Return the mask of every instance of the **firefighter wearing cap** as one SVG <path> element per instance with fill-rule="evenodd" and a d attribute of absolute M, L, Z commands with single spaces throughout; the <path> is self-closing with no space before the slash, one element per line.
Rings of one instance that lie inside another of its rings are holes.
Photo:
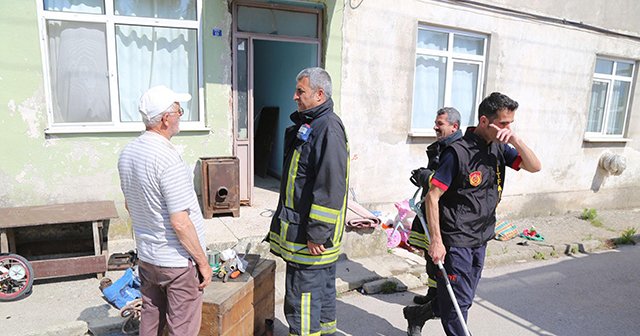
<path fill-rule="evenodd" d="M 336 331 L 336 313 L 335 264 L 339 257 L 344 227 L 347 199 L 349 160 L 348 144 L 344 127 L 340 119 L 333 111 L 333 102 L 331 98 L 331 80 L 327 72 L 320 68 L 307 68 L 298 74 L 294 97 L 299 109 L 290 116 L 294 124 L 285 130 L 284 161 L 278 205 L 273 217 L 268 238 L 271 252 L 286 261 L 286 275 L 284 309 L 290 335 L 333 335 Z"/>

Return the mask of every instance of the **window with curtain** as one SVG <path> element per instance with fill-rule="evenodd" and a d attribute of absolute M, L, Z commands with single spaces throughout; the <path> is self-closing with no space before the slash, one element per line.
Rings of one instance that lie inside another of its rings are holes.
<path fill-rule="evenodd" d="M 621 137 L 624 135 L 625 125 L 629 108 L 631 89 L 635 68 L 634 62 L 603 58 L 598 57 L 597 59 L 592 83 L 590 105 L 587 122 L 586 132 L 587 136 L 598 137 Z"/>
<path fill-rule="evenodd" d="M 49 96 L 48 103 L 51 116 L 49 131 L 123 131 L 138 130 L 142 127 L 141 118 L 137 108 L 139 97 L 149 88 L 156 85 L 165 85 L 177 92 L 191 93 L 192 101 L 181 103 L 185 113 L 182 118 L 182 129 L 197 128 L 203 125 L 203 116 L 199 107 L 198 54 L 199 12 L 197 0 L 39 0 L 45 27 L 45 47 Z"/>
<path fill-rule="evenodd" d="M 411 134 L 417 136 L 434 136 L 433 126 L 437 110 L 446 106 L 456 108 L 461 114 L 461 128 L 475 124 L 477 109 L 481 96 L 487 41 L 487 36 L 470 33 L 425 26 L 421 25 L 418 29 L 416 47 L 416 57 L 411 126 Z"/>

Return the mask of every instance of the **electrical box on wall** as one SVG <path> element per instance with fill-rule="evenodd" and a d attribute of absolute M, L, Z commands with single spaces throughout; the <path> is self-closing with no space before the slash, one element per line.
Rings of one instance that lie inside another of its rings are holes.
<path fill-rule="evenodd" d="M 203 216 L 208 219 L 213 217 L 214 214 L 229 213 L 234 217 L 239 217 L 240 213 L 239 178 L 239 160 L 235 157 L 205 157 L 200 159 L 202 172 L 202 198 Z"/>

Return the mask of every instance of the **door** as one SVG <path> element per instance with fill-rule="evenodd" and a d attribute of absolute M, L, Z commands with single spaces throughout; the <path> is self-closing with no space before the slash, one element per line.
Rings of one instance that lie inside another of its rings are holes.
<path fill-rule="evenodd" d="M 250 4 L 234 3 L 233 95 L 234 99 L 234 155 L 239 158 L 240 178 L 240 200 L 242 205 L 251 205 L 253 193 L 255 166 L 255 136 L 256 126 L 262 126 L 261 134 L 265 134 L 264 127 L 275 128 L 267 130 L 273 143 L 266 146 L 259 146 L 260 158 L 269 162 L 259 162 L 261 167 L 266 167 L 268 174 L 279 177 L 282 167 L 283 137 L 285 128 L 290 124 L 289 114 L 296 110 L 296 106 L 292 99 L 296 83 L 295 78 L 299 71 L 319 64 L 321 46 L 320 35 L 320 10 L 313 8 L 296 7 L 265 4 Z M 277 115 L 264 116 L 259 112 L 272 113 L 277 110 Z"/>

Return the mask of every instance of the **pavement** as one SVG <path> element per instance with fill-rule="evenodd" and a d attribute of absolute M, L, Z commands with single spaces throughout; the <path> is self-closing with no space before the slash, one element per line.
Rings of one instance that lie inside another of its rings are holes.
<path fill-rule="evenodd" d="M 98 335 L 110 336 L 121 335 L 119 331 L 124 319 L 119 316 L 119 311 L 104 300 L 99 289 L 99 280 L 94 276 L 77 277 L 36 281 L 30 296 L 18 301 L 0 303 L 1 334 L 6 336 L 65 335 L 73 336 Z M 626 230 L 634 239 L 640 242 L 640 236 L 629 230 L 634 229 L 640 232 L 640 209 L 623 209 L 619 210 L 598 210 L 597 221 L 580 220 L 580 211 L 551 216 L 513 219 L 501 218 L 512 222 L 520 231 L 534 227 L 546 238 L 543 242 L 539 242 L 517 238 L 507 241 L 492 240 L 488 245 L 486 259 L 486 268 L 514 264 L 523 264 L 575 254 L 587 255 L 592 252 L 612 248 Z M 426 280 L 424 257 L 400 247 L 388 249 L 386 245 L 386 234 L 379 228 L 346 232 L 342 258 L 338 261 L 336 285 L 339 295 L 354 290 L 369 294 L 379 293 L 384 288 L 389 288 L 388 282 L 393 282 L 397 291 L 407 290 L 424 291 Z M 270 219 L 276 205 L 277 187 L 273 181 L 257 179 L 254 197 L 255 201 L 251 207 L 242 207 L 238 218 L 222 215 L 206 220 L 207 230 L 206 237 L 209 248 L 221 250 L 230 247 L 242 254 L 249 245 L 250 253 L 256 253 L 266 258 L 273 258 L 268 251 L 268 244 L 260 242 L 268 231 Z M 284 265 L 281 260 L 277 259 L 275 303 L 282 302 L 284 294 Z M 109 253 L 126 252 L 135 247 L 133 239 L 119 239 L 109 241 Z M 108 271 L 106 276 L 116 281 L 123 271 Z"/>

